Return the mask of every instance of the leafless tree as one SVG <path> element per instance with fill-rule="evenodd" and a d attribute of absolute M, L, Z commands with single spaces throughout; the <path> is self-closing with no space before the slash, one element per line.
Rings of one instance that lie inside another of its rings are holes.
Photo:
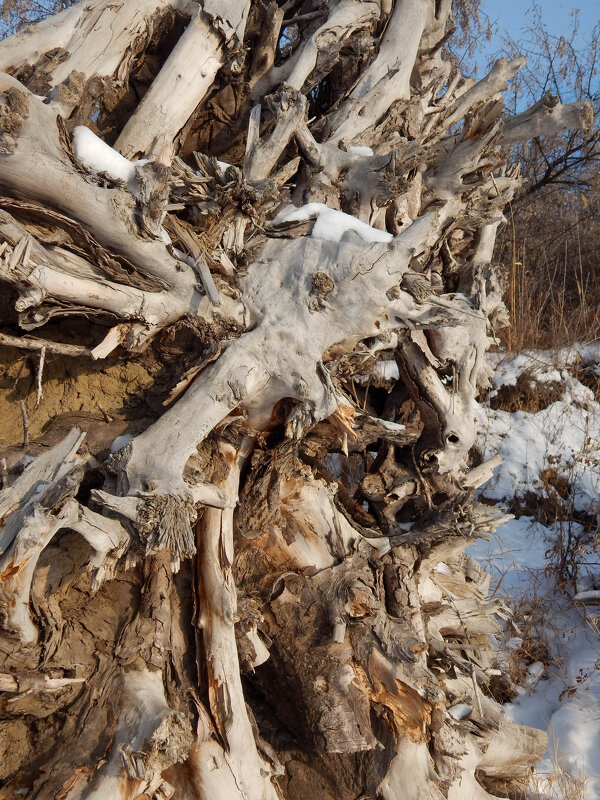
<path fill-rule="evenodd" d="M 72 4 L 72 0 L 3 0 L 0 10 L 0 29 L 2 36 L 14 33 L 25 26 L 42 20 L 51 15 L 63 10 Z"/>
<path fill-rule="evenodd" d="M 508 163 L 519 165 L 523 182 L 511 204 L 508 224 L 501 230 L 495 257 L 506 266 L 509 274 L 509 299 L 514 325 L 507 338 L 514 346 L 548 346 L 568 344 L 578 339 L 596 337 L 599 323 L 600 275 L 596 254 L 600 220 L 598 169 L 600 162 L 600 23 L 588 31 L 581 31 L 577 12 L 573 13 L 571 29 L 558 36 L 552 35 L 545 24 L 541 7 L 535 4 L 529 12 L 529 23 L 519 41 L 505 40 L 503 50 L 510 59 L 520 52 L 526 52 L 529 64 L 513 79 L 509 94 L 509 105 L 514 113 L 542 97 L 540 104 L 549 107 L 558 102 L 587 101 L 593 110 L 593 120 L 586 128 L 570 130 L 511 144 L 507 152 Z"/>

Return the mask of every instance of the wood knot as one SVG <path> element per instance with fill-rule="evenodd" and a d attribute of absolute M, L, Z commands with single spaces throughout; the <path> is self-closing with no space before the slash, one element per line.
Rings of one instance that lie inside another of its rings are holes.
<path fill-rule="evenodd" d="M 169 181 L 171 173 L 170 167 L 163 163 L 157 162 L 150 162 L 135 168 L 135 179 L 137 187 L 137 214 L 140 225 L 147 232 L 155 237 L 159 237 L 164 215 L 164 210 L 169 198 Z"/>
<path fill-rule="evenodd" d="M 312 293 L 317 295 L 324 296 L 332 292 L 335 287 L 333 280 L 324 272 L 316 272 L 312 274 L 313 288 Z"/>
<path fill-rule="evenodd" d="M 324 298 L 334 290 L 335 286 L 334 281 L 324 272 L 320 271 L 312 274 L 312 286 L 310 294 L 309 307 L 310 311 L 315 311 L 324 308 Z"/>
<path fill-rule="evenodd" d="M 409 294 L 419 303 L 426 302 L 431 295 L 433 291 L 430 281 L 424 275 L 417 273 L 410 273 L 408 272 L 403 275 L 400 285 L 401 289 Z"/>

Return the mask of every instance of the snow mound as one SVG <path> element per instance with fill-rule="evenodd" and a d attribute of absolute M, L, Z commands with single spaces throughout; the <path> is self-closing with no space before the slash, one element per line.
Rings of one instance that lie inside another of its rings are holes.
<path fill-rule="evenodd" d="M 494 385 L 496 392 L 503 386 L 514 385 L 522 373 L 535 374 L 535 380 L 559 382 L 563 385 L 562 396 L 556 401 L 535 413 L 523 411 L 509 412 L 480 405 L 477 411 L 479 430 L 477 446 L 485 460 L 499 454 L 504 460 L 482 492 L 485 499 L 508 500 L 525 497 L 528 493 L 538 496 L 541 501 L 555 491 L 548 483 L 548 477 L 555 487 L 559 482 L 568 487 L 569 499 L 576 511 L 600 513 L 600 404 L 595 400 L 593 392 L 570 374 L 564 367 L 568 362 L 564 359 L 560 371 L 556 367 L 556 362 L 545 358 L 543 353 L 533 355 L 522 353 L 497 364 Z M 572 364 L 576 363 L 576 348 L 570 348 Z M 579 350 L 578 364 L 581 360 L 582 346 Z M 594 351 L 588 348 L 588 354 Z"/>
<path fill-rule="evenodd" d="M 148 159 L 142 159 L 135 161 L 130 161 L 112 148 L 85 126 L 78 126 L 73 130 L 72 141 L 75 157 L 84 167 L 95 174 L 104 173 L 114 180 L 126 183 L 131 192 L 135 193 L 135 167 L 148 163 Z"/>
<path fill-rule="evenodd" d="M 519 376 L 525 373 L 530 375 L 538 382 L 553 382 L 562 380 L 565 376 L 565 371 L 578 365 L 582 367 L 590 367 L 596 374 L 600 375 L 600 341 L 589 343 L 579 343 L 557 350 L 535 351 L 523 351 L 509 357 L 502 351 L 488 355 L 489 362 L 494 371 L 493 383 L 494 389 L 498 390 L 501 386 L 515 386 Z"/>
<path fill-rule="evenodd" d="M 493 577 L 492 592 L 518 603 L 545 596 L 545 615 L 539 621 L 551 650 L 549 668 L 539 662 L 529 665 L 524 687 L 513 701 L 503 706 L 508 717 L 520 724 L 547 730 L 549 739 L 548 748 L 541 762 L 537 765 L 533 783 L 541 798 L 556 800 L 559 796 L 556 791 L 564 777 L 557 782 L 557 768 L 575 779 L 586 778 L 585 793 L 576 796 L 582 800 L 600 800 L 600 640 L 584 604 L 574 605 L 566 593 L 557 593 L 546 572 L 547 563 L 546 552 L 557 533 L 527 516 L 504 523 L 490 541 L 481 540 L 467 550 Z M 582 577 L 588 579 L 598 566 L 596 554 L 590 553 L 581 558 Z M 514 636 L 497 653 L 500 666 L 505 668 L 508 651 L 521 647 L 522 639 Z"/>
<path fill-rule="evenodd" d="M 312 233 L 312 237 L 324 240 L 339 242 L 346 231 L 355 231 L 362 241 L 370 243 L 381 242 L 390 242 L 393 237 L 390 233 L 377 229 L 358 219 L 341 211 L 332 209 L 322 203 L 310 203 L 300 207 L 289 206 L 281 211 L 273 222 L 274 226 L 289 222 L 302 222 L 316 217 L 316 221 Z"/>

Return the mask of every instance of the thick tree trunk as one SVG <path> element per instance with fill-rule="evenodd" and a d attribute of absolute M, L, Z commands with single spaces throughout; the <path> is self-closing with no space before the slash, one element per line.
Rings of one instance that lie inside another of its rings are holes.
<path fill-rule="evenodd" d="M 475 537 L 488 535 L 501 520 L 494 509 L 473 502 L 474 490 L 490 477 L 495 461 L 472 468 L 476 396 L 489 380 L 483 355 L 506 316 L 492 259 L 497 226 L 519 180 L 505 169 L 499 145 L 588 123 L 586 104 L 560 105 L 550 96 L 513 119 L 503 117 L 501 92 L 525 61 L 499 61 L 480 83 L 464 80 L 442 50 L 451 24 L 450 1 L 404 0 L 393 2 L 285 3 L 92 0 L 0 42 L 0 281 L 13 302 L 0 341 L 13 362 L 29 353 L 34 362 L 33 402 L 19 396 L 20 372 L 4 392 L 23 417 L 25 445 L 9 414 L 4 428 L 0 520 L 0 782 L 2 798 L 268 800 L 283 797 L 479 800 L 516 791 L 546 747 L 545 734 L 509 723 L 497 702 L 509 681 L 498 669 L 489 640 L 507 610 L 487 595 L 490 579 L 463 550 Z M 45 378 L 62 364 L 77 364 L 71 383 L 77 396 L 87 380 L 94 406 L 69 433 L 64 426 L 82 406 L 63 405 L 64 421 L 41 434 Z M 129 399 L 128 369 L 143 368 L 153 384 L 142 413 L 109 416 Z M 110 370 L 120 370 L 122 385 L 106 412 Z"/>

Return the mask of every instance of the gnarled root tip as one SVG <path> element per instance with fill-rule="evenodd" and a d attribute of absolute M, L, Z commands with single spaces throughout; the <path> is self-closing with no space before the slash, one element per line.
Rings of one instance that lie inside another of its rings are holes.
<path fill-rule="evenodd" d="M 196 519 L 196 512 L 192 499 L 188 497 L 179 497 L 171 495 L 152 495 L 144 498 L 138 507 L 137 518 L 137 527 L 142 541 L 145 545 L 146 555 L 166 549 L 171 553 L 173 571 L 178 571 L 181 560 L 193 556 L 196 551 L 194 534 L 192 530 L 192 525 Z"/>

